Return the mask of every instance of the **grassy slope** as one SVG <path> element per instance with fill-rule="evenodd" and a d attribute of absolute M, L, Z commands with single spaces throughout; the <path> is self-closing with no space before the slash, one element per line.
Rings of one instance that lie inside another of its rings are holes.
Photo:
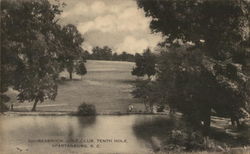
<path fill-rule="evenodd" d="M 72 81 L 64 81 L 59 84 L 58 93 L 57 97 L 55 101 L 46 101 L 42 104 L 38 104 L 37 109 L 39 111 L 76 111 L 78 106 L 83 102 L 95 105 L 98 113 L 110 113 L 119 112 L 123 113 L 127 111 L 128 105 L 133 102 L 138 110 L 144 110 L 143 104 L 138 104 L 136 100 L 131 96 L 130 92 L 133 88 L 131 84 L 135 79 L 130 72 L 135 64 L 130 62 L 99 61 L 89 60 L 86 64 L 87 69 L 88 73 L 82 78 L 74 73 Z M 15 98 L 16 94 L 15 92 L 10 90 L 8 93 L 12 98 L 11 102 L 14 103 L 14 107 L 15 111 L 27 111 L 31 109 L 33 103 L 18 103 Z M 69 75 L 65 72 L 60 75 L 68 78 Z"/>

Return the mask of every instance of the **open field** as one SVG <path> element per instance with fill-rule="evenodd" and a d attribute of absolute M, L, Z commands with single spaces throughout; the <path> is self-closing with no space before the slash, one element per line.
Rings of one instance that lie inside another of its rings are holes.
<path fill-rule="evenodd" d="M 59 83 L 58 94 L 55 101 L 51 101 L 47 100 L 45 102 L 37 104 L 37 111 L 76 111 L 79 105 L 84 102 L 89 104 L 93 104 L 96 106 L 97 112 L 101 114 L 114 113 L 123 113 L 127 112 L 128 104 L 133 103 L 136 109 L 140 110 L 144 110 L 144 106 L 131 96 L 130 92 L 133 88 L 132 84 L 135 80 L 136 77 L 133 77 L 130 72 L 135 63 L 128 62 L 104 61 L 88 60 L 86 64 L 87 69 L 88 73 L 81 79 L 81 77 L 75 74 L 73 76 L 73 80 L 68 80 L 69 76 L 67 72 L 64 72 L 59 75 L 62 77 L 66 77 L 66 80 Z M 14 90 L 9 90 L 8 95 L 11 96 L 11 101 L 9 102 L 14 104 L 14 111 L 28 111 L 32 109 L 33 102 L 18 103 L 16 99 L 17 94 Z"/>

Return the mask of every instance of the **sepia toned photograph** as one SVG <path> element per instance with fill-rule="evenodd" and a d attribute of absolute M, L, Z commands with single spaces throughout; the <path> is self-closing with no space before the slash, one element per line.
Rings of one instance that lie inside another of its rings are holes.
<path fill-rule="evenodd" d="M 250 154 L 250 0 L 0 0 L 1 5 L 0 66 L 0 154 L 215 154 Z"/>

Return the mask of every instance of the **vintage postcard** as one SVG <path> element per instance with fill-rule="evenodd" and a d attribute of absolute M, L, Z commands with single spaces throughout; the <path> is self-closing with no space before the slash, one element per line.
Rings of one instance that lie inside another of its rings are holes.
<path fill-rule="evenodd" d="M 250 153 L 250 0 L 245 0 L 1 0 L 1 30 L 0 119 L 0 154 L 107 154 L 200 153 Z"/>

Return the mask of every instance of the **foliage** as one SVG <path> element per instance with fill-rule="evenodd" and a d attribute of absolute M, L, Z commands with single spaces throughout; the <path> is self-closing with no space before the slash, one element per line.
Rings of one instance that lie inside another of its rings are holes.
<path fill-rule="evenodd" d="M 143 58 L 140 54 L 136 53 L 135 56 L 135 61 L 136 67 L 134 68 L 133 69 L 131 73 L 131 74 L 139 77 L 144 76 L 143 67 Z"/>
<path fill-rule="evenodd" d="M 190 128 L 182 128 L 178 129 L 173 129 L 173 130 L 169 132 L 167 139 L 166 137 L 166 141 L 167 147 L 166 145 L 165 150 L 170 151 L 174 151 L 178 152 L 185 151 L 204 151 L 202 150 L 211 151 L 220 151 L 224 148 L 219 149 L 216 147 L 221 147 L 221 146 L 216 144 L 216 142 L 208 137 L 204 137 L 201 132 L 194 130 Z"/>
<path fill-rule="evenodd" d="M 144 140 L 153 146 L 158 143 L 154 143 L 153 138 L 156 138 L 161 141 L 158 145 L 158 150 L 160 149 L 159 153 L 183 153 L 188 152 L 201 151 L 205 150 L 210 152 L 213 151 L 223 151 L 228 149 L 228 145 L 218 140 L 212 139 L 217 137 L 219 132 L 215 133 L 211 133 L 208 138 L 208 136 L 204 136 L 202 132 L 193 127 L 188 123 L 178 116 L 176 115 L 171 117 L 167 116 L 161 117 L 155 117 L 154 120 L 146 120 L 143 122 L 136 122 L 133 127 L 133 130 L 137 138 Z"/>
<path fill-rule="evenodd" d="M 60 14 L 59 5 L 51 5 L 48 1 L 44 0 L 45 1 L 37 1 L 33 2 L 25 1 L 1 1 L 1 37 L 2 35 L 1 44 L 1 86 L 3 86 L 2 92 L 6 91 L 7 87 L 13 85 L 14 89 L 19 91 L 18 98 L 21 102 L 26 101 L 35 101 L 33 108 L 34 111 L 37 101 L 43 102 L 45 98 L 51 99 L 55 99 L 57 92 L 57 86 L 55 82 L 59 72 L 59 66 L 56 59 L 59 51 L 60 42 L 57 37 L 57 32 L 58 26 L 56 23 L 55 16 Z"/>
<path fill-rule="evenodd" d="M 151 77 L 149 76 L 155 75 L 156 72 L 155 67 L 156 59 L 154 55 L 150 50 L 149 48 L 145 50 L 142 55 L 138 54 L 138 53 L 135 55 L 135 59 L 136 67 L 134 68 L 133 69 L 131 73 L 133 74 L 131 75 L 142 76 L 147 75 L 149 79 Z"/>
<path fill-rule="evenodd" d="M 76 61 L 80 59 L 78 58 L 83 58 L 83 51 L 81 47 L 81 45 L 84 40 L 81 35 L 77 29 L 75 25 L 69 24 L 65 26 L 60 30 L 61 32 L 61 40 L 63 44 L 63 49 L 61 53 L 58 58 L 62 68 L 66 68 L 69 74 L 70 78 L 71 80 L 72 78 L 72 74 L 75 70 L 76 66 L 77 68 Z"/>
<path fill-rule="evenodd" d="M 7 102 L 11 99 L 7 96 L 2 94 L 0 96 L 0 112 L 4 112 L 9 110 L 7 106 L 6 107 L 5 102 Z"/>
<path fill-rule="evenodd" d="M 102 48 L 97 46 L 93 48 L 92 51 L 92 59 L 101 60 L 111 60 L 112 56 L 112 49 L 107 46 L 105 46 Z"/>
<path fill-rule="evenodd" d="M 76 69 L 76 73 L 80 75 L 81 75 L 81 77 L 87 73 L 87 70 L 83 61 L 80 61 Z"/>
<path fill-rule="evenodd" d="M 120 54 L 114 53 L 112 57 L 112 60 L 119 61 L 126 61 L 133 62 L 134 60 L 134 56 L 135 55 L 131 54 L 128 53 L 124 51 Z"/>
<path fill-rule="evenodd" d="M 201 120 L 205 122 L 208 127 L 210 124 L 211 107 L 218 113 L 239 118 L 236 113 L 242 108 L 244 109 L 249 101 L 248 91 L 246 85 L 249 79 L 247 72 L 249 57 L 249 41 L 250 25 L 249 18 L 250 14 L 249 10 L 249 1 L 243 0 L 232 0 L 228 1 L 224 0 L 194 0 L 190 1 L 178 0 L 167 0 L 163 1 L 153 0 L 151 1 L 137 0 L 139 7 L 143 8 L 147 16 L 151 16 L 153 19 L 150 26 L 153 32 L 160 32 L 166 36 L 166 40 L 161 44 L 162 50 L 158 64 L 159 69 L 158 80 L 163 89 L 166 93 L 168 98 L 168 103 L 173 104 L 182 112 L 196 123 L 200 123 Z"/>
<path fill-rule="evenodd" d="M 86 50 L 85 49 L 82 53 L 82 56 L 86 59 L 84 60 L 91 59 L 91 53 L 90 53 Z"/>
<path fill-rule="evenodd" d="M 137 80 L 134 90 L 132 92 L 133 97 L 138 98 L 140 98 L 144 104 L 147 111 L 153 112 L 153 104 L 162 105 L 164 101 L 164 96 L 160 88 L 160 87 L 157 82 L 154 82 L 146 80 L 147 81 L 141 80 Z"/>
<path fill-rule="evenodd" d="M 9 89 L 7 88 L 11 86 L 20 93 L 16 96 L 20 102 L 29 101 L 29 102 L 34 101 L 32 111 L 36 111 L 36 106 L 38 102 L 42 102 L 46 99 L 54 100 L 57 94 L 57 85 L 56 81 L 63 67 L 62 65 L 66 64 L 67 68 L 70 68 L 75 57 L 74 52 L 79 53 L 81 50 L 80 45 L 83 40 L 74 25 L 68 25 L 62 28 L 57 22 L 59 20 L 56 16 L 63 12 L 60 10 L 61 4 L 50 4 L 49 0 L 37 1 L 11 1 L 3 0 L 1 3 L 1 77 L 1 95 Z"/>
<path fill-rule="evenodd" d="M 94 105 L 93 104 L 89 104 L 83 103 L 78 107 L 78 111 L 77 114 L 80 115 L 95 115 L 96 113 L 96 109 Z"/>
<path fill-rule="evenodd" d="M 115 52 L 113 53 L 112 49 L 111 48 L 107 46 L 101 47 L 100 47 L 97 46 L 92 49 L 92 53 L 87 52 L 89 51 L 84 51 L 84 56 L 85 54 L 86 59 L 99 60 L 104 60 L 121 61 L 126 61 L 133 62 L 134 60 L 134 55 L 132 54 L 130 54 L 124 51 L 121 53 L 120 54 Z"/>

